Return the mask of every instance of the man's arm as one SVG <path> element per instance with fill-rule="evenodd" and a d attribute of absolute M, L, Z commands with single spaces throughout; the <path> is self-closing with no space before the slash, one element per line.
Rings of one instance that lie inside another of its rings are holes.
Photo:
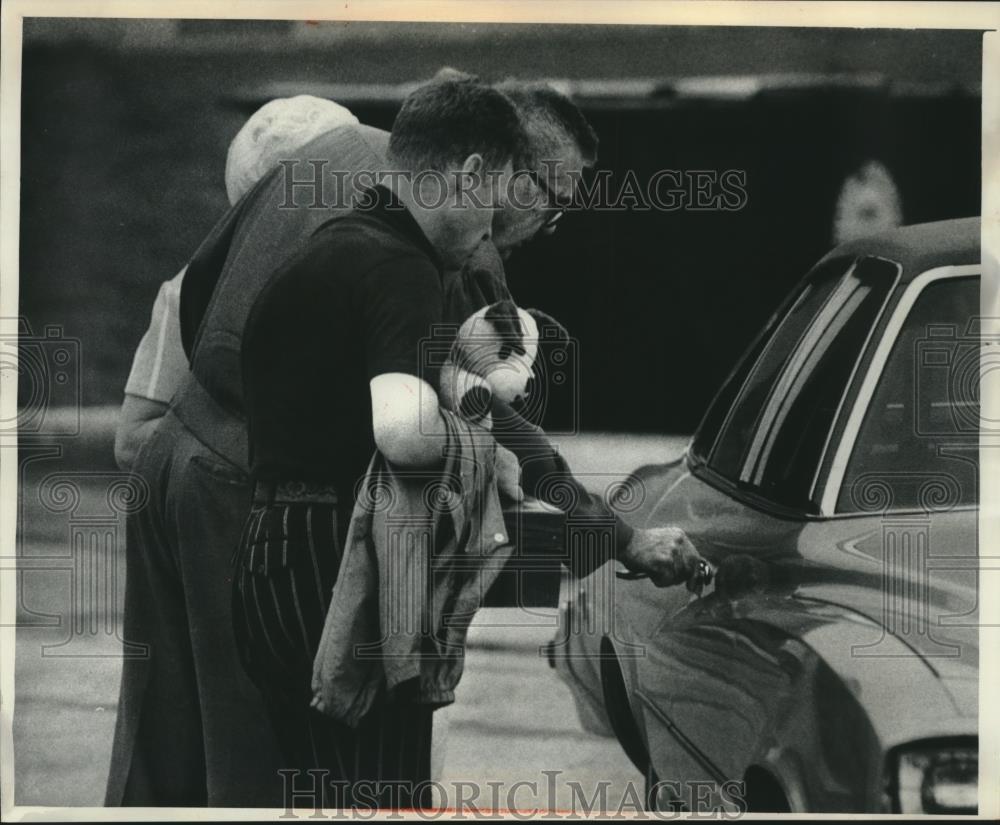
<path fill-rule="evenodd" d="M 498 442 L 516 455 L 522 466 L 522 485 L 526 494 L 565 510 L 567 492 L 572 497 L 570 508 L 576 517 L 585 519 L 589 517 L 602 524 L 613 523 L 615 540 L 607 557 L 599 558 L 574 559 L 572 567 L 577 576 L 585 576 L 609 560 L 625 556 L 627 547 L 632 540 L 634 531 L 599 497 L 589 492 L 575 477 L 562 455 L 558 452 L 542 429 L 524 418 L 509 405 L 494 397 L 492 409 L 493 433 Z"/>
<path fill-rule="evenodd" d="M 383 262 L 365 274 L 356 288 L 354 311 L 359 320 L 371 395 L 373 435 L 377 448 L 390 463 L 406 467 L 429 467 L 441 461 L 446 429 L 439 410 L 437 394 L 433 386 L 437 381 L 437 373 L 422 362 L 424 342 L 430 334 L 433 325 L 440 322 L 442 299 L 439 275 L 430 261 L 416 255 L 404 255 Z"/>
<path fill-rule="evenodd" d="M 432 467 L 442 461 L 447 429 L 441 413 L 436 392 L 428 383 L 413 375 L 405 373 L 385 373 L 375 376 L 370 382 L 374 438 L 377 447 L 388 462 L 401 467 L 416 468 Z M 496 450 L 496 477 L 501 493 L 516 501 L 523 501 L 524 495 L 520 486 L 520 466 L 516 456 L 498 443 Z"/>
<path fill-rule="evenodd" d="M 441 323 L 443 299 L 439 274 L 429 262 L 414 255 L 385 262 L 365 275 L 355 294 L 355 311 L 360 319 L 371 395 L 373 433 L 376 446 L 390 463 L 405 467 L 431 467 L 443 461 L 447 432 L 435 387 L 438 382 L 438 369 L 424 362 L 424 344 L 436 323 Z M 519 483 L 520 469 L 516 458 L 497 444 L 496 457 L 496 476 L 501 492 L 517 501 L 523 498 Z"/>
<path fill-rule="evenodd" d="M 443 457 L 442 448 L 447 431 L 440 413 L 436 391 L 425 381 L 407 373 L 394 372 L 377 375 L 370 380 L 373 430 L 376 446 L 390 463 L 404 467 L 427 467 L 439 463 Z"/>
<path fill-rule="evenodd" d="M 116 429 L 115 444 L 115 460 L 121 470 L 131 470 L 136 454 L 167 410 L 169 403 L 190 367 L 182 346 L 178 307 L 184 269 L 177 276 L 161 285 L 152 311 L 150 324 L 134 353 L 132 365 L 125 389 L 125 396 Z"/>
<path fill-rule="evenodd" d="M 580 578 L 612 559 L 616 559 L 633 571 L 647 575 L 654 584 L 661 587 L 684 583 L 695 586 L 701 557 L 682 529 L 672 526 L 646 529 L 632 528 L 600 497 L 588 491 L 574 476 L 565 460 L 552 445 L 543 430 L 522 417 L 508 405 L 494 398 L 493 408 L 494 434 L 499 443 L 509 447 L 522 462 L 524 491 L 552 505 L 564 507 L 567 487 L 573 490 L 572 510 L 574 517 L 584 522 L 590 517 L 602 525 L 613 521 L 615 540 L 607 557 L 580 556 L 570 559 L 571 571 Z"/>

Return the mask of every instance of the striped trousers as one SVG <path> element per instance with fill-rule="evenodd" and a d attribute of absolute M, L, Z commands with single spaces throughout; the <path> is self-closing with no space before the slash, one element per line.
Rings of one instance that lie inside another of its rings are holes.
<path fill-rule="evenodd" d="M 329 501 L 256 501 L 249 513 L 235 557 L 233 615 L 235 635 L 243 666 L 263 696 L 288 769 L 284 774 L 287 806 L 294 796 L 299 804 L 312 807 L 302 794 L 318 794 L 317 779 L 322 786 L 321 798 L 324 808 L 375 807 L 430 807 L 430 760 L 433 709 L 421 705 L 380 702 L 355 730 L 310 708 L 312 668 L 341 559 L 348 514 Z"/>

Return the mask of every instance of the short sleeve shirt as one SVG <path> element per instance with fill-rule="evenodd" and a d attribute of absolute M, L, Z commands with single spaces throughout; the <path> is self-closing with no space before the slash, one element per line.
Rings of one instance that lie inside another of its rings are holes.
<path fill-rule="evenodd" d="M 244 332 L 242 354 L 243 380 L 247 403 L 251 473 L 256 480 L 332 482 L 345 496 L 362 477 L 374 450 L 369 381 L 380 373 L 399 372 L 418 375 L 435 387 L 438 379 L 432 367 L 422 364 L 422 343 L 442 320 L 443 302 L 441 262 L 419 225 L 388 189 L 375 186 L 368 208 L 358 208 L 321 226 L 306 245 L 275 276 L 253 306 Z"/>
<path fill-rule="evenodd" d="M 161 285 L 152 310 L 150 324 L 135 353 L 124 393 L 166 404 L 170 402 L 174 394 L 189 370 L 188 360 L 181 344 L 179 313 L 180 290 L 186 267 L 174 277 Z"/>

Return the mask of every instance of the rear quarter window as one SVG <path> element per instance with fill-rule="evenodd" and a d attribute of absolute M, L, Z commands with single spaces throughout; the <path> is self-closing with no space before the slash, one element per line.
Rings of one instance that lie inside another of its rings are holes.
<path fill-rule="evenodd" d="M 838 513 L 891 510 L 931 510 L 978 503 L 979 378 L 983 344 L 979 326 L 979 277 L 944 278 L 924 286 L 909 312 L 886 361 L 859 430 L 835 505 Z"/>

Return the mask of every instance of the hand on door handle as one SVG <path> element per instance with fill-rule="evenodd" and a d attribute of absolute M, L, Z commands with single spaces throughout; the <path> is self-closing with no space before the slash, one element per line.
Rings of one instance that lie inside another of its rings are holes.
<path fill-rule="evenodd" d="M 673 526 L 636 529 L 626 547 L 620 550 L 618 558 L 628 569 L 629 573 L 620 576 L 627 579 L 648 578 L 656 587 L 668 587 L 686 582 L 689 589 L 695 588 L 704 576 L 700 566 L 704 560 L 693 543 L 681 528 Z"/>
<path fill-rule="evenodd" d="M 686 588 L 700 597 L 704 588 L 713 582 L 716 570 L 708 561 L 703 559 L 698 562 L 695 572 L 686 582 Z M 648 574 L 642 571 L 632 570 L 616 571 L 616 577 L 621 580 L 636 580 L 648 578 Z"/>

